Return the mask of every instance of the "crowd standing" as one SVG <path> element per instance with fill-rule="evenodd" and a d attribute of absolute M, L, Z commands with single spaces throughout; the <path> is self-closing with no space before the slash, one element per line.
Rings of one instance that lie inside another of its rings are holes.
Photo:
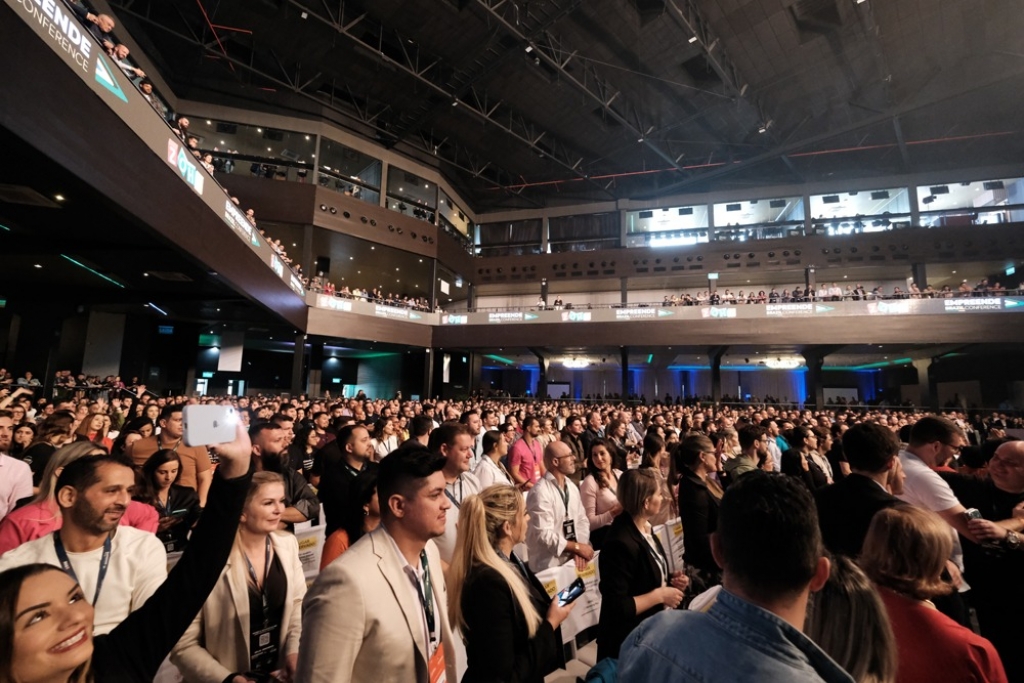
<path fill-rule="evenodd" d="M 4 397 L 0 414 L 0 617 L 12 665 L 0 680 L 43 680 L 32 673 L 58 666 L 61 680 L 150 679 L 166 656 L 188 682 L 391 680 L 538 681 L 565 664 L 562 627 L 574 606 L 551 598 L 535 574 L 552 568 L 597 566 L 601 601 L 596 636 L 600 670 L 623 681 L 673 680 L 693 674 L 704 680 L 851 681 L 1022 680 L 1017 611 L 1024 597 L 1015 580 L 1024 565 L 1024 443 L 1005 436 L 1020 421 L 1003 414 L 926 414 L 908 410 L 836 406 L 817 411 L 770 404 L 524 402 L 482 397 L 456 401 L 258 397 L 155 397 L 134 382 L 100 397 L 67 389 L 55 399 L 35 399 L 28 387 Z M 231 404 L 241 425 L 236 443 L 211 447 L 183 444 L 182 407 L 199 402 Z M 326 524 L 321 570 L 308 589 L 294 532 L 297 524 Z M 676 558 L 653 529 L 677 518 L 685 531 L 685 556 Z M 27 427 L 34 438 L 17 444 L 14 434 Z M 129 646 L 137 655 L 121 660 L 111 654 Z M 182 554 L 169 574 L 165 554 Z"/>

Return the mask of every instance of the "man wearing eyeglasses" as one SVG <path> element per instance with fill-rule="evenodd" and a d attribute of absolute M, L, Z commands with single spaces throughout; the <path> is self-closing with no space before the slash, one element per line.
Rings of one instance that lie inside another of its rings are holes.
<path fill-rule="evenodd" d="M 965 508 L 960 502 L 950 487 L 934 469 L 955 457 L 968 442 L 957 424 L 945 418 L 934 416 L 926 416 L 917 421 L 911 429 L 908 446 L 898 454 L 906 476 L 903 493 L 898 496 L 903 501 L 933 511 L 942 517 L 959 535 L 977 542 L 981 541 L 969 526 Z M 964 568 L 963 551 L 958 534 L 951 531 L 953 539 L 953 552 L 947 567 L 953 583 L 958 589 L 958 593 L 935 600 L 936 606 L 947 615 L 964 625 L 969 626 L 968 610 L 963 594 L 971 588 L 961 579 Z"/>

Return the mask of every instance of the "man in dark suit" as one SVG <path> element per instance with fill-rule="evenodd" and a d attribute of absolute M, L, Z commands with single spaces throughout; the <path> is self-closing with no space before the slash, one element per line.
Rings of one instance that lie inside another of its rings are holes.
<path fill-rule="evenodd" d="M 843 480 L 817 491 L 815 495 L 824 544 L 829 551 L 854 558 L 858 556 L 872 518 L 879 510 L 895 506 L 901 502 L 892 494 L 901 492 L 903 476 L 898 455 L 900 445 L 893 431 L 875 423 L 862 423 L 852 427 L 843 435 L 842 444 L 850 464 L 851 474 Z"/>

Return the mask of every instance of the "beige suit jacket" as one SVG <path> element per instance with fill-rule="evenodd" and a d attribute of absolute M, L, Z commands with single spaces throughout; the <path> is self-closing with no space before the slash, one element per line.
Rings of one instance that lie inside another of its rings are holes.
<path fill-rule="evenodd" d="M 303 683 L 359 683 L 366 682 L 427 683 L 428 650 L 424 635 L 422 608 L 412 592 L 412 583 L 403 569 L 405 562 L 382 526 L 361 539 L 322 571 L 309 591 L 303 605 L 303 637 L 301 642 L 297 680 Z M 445 660 L 448 683 L 457 683 L 454 641 L 447 616 L 447 593 L 439 554 L 433 542 L 428 542 L 426 547 Z"/>
<path fill-rule="evenodd" d="M 236 544 L 218 581 L 202 609 L 173 650 L 170 659 L 178 668 L 188 683 L 222 683 L 229 674 L 249 671 L 250 634 L 249 623 L 250 611 L 246 561 L 240 548 Z M 273 550 L 278 557 L 287 578 L 288 586 L 282 621 L 280 651 L 282 656 L 298 652 L 301 632 L 302 600 L 306 593 L 306 583 L 296 538 L 292 533 L 280 532 L 271 534 Z"/>

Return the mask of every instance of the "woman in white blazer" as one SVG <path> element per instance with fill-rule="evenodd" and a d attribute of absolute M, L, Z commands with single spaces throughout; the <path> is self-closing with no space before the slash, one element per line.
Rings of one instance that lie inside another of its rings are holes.
<path fill-rule="evenodd" d="M 283 479 L 277 473 L 259 472 L 254 475 L 241 517 L 235 544 L 224 571 L 201 611 L 172 652 L 171 659 L 188 683 L 262 683 L 274 675 L 280 680 L 291 681 L 296 668 L 301 630 L 301 607 L 306 585 L 297 542 L 293 534 L 277 533 L 286 504 Z"/>

